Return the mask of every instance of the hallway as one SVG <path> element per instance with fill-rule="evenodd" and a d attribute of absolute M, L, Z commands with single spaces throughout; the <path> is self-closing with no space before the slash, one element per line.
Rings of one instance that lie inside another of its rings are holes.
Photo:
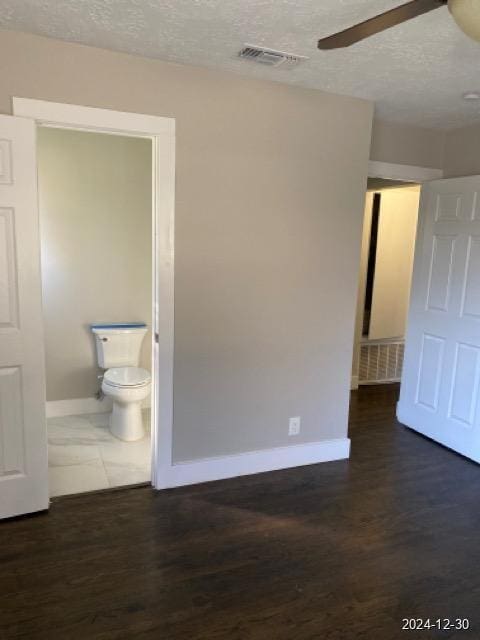
<path fill-rule="evenodd" d="M 398 386 L 364 387 L 352 394 L 351 419 L 352 459 L 160 492 L 143 487 L 56 498 L 49 513 L 3 523 L 0 528 L 0 640 L 112 640 L 123 639 L 206 640 L 394 640 L 402 638 L 480 638 L 479 530 L 480 467 L 398 425 L 394 417 Z M 470 618 L 470 631 L 402 631 L 403 618 Z"/>

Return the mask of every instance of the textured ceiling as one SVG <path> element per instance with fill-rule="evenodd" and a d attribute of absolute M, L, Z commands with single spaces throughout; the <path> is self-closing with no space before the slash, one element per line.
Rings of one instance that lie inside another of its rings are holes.
<path fill-rule="evenodd" d="M 447 129 L 480 121 L 480 104 L 463 102 L 461 95 L 468 90 L 480 90 L 480 46 L 462 34 L 444 7 L 343 50 L 321 52 L 316 49 L 317 39 L 400 4 L 399 0 L 0 0 L 0 27 L 31 32 L 51 37 L 159 59 L 218 68 L 256 77 L 375 100 L 377 117 L 386 120 Z M 269 68 L 235 57 L 243 43 L 257 44 L 309 56 L 309 61 L 294 69 Z"/>

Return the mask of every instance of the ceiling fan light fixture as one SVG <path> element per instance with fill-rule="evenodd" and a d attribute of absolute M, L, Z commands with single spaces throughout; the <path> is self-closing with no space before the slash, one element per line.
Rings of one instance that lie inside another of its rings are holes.
<path fill-rule="evenodd" d="M 448 0 L 448 8 L 455 21 L 459 27 L 464 33 L 475 41 L 480 42 L 480 4 L 479 0 Z"/>

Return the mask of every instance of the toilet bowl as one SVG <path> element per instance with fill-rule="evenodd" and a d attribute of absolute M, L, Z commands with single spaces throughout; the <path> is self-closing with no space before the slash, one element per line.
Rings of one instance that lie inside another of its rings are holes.
<path fill-rule="evenodd" d="M 110 430 L 114 436 L 125 441 L 134 441 L 143 438 L 145 434 L 141 413 L 142 401 L 149 396 L 151 388 L 151 378 L 149 372 L 139 367 L 128 366 L 108 369 L 103 376 L 102 389 L 105 396 L 112 398 L 113 408 L 110 418 Z"/>

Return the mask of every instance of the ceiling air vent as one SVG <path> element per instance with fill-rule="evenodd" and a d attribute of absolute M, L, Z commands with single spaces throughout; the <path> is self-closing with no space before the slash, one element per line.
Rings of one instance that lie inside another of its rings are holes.
<path fill-rule="evenodd" d="M 293 67 L 297 65 L 308 58 L 304 56 L 297 55 L 257 46 L 246 44 L 238 54 L 240 58 L 248 59 L 263 65 L 276 67 L 283 65 L 286 67 Z"/>

